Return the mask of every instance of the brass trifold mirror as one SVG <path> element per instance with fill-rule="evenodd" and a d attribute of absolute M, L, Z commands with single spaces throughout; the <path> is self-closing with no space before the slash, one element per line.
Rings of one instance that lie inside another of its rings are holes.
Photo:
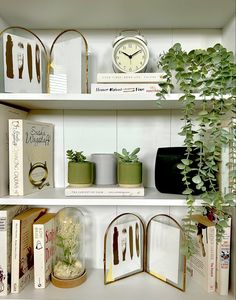
<path fill-rule="evenodd" d="M 145 229 L 144 222 L 137 215 L 130 213 L 126 213 L 118 216 L 110 223 L 106 231 L 104 239 L 104 283 L 108 284 L 144 271 L 157 278 L 185 292 L 186 268 L 186 258 L 182 251 L 185 239 L 183 230 L 176 220 L 168 215 L 162 214 L 157 215 L 151 218 Z"/>

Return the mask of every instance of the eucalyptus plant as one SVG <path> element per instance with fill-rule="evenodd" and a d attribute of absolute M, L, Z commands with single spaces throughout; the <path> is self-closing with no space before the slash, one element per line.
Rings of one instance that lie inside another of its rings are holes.
<path fill-rule="evenodd" d="M 138 162 L 139 160 L 138 156 L 137 155 L 137 154 L 140 150 L 139 146 L 138 148 L 135 148 L 131 153 L 129 152 L 124 148 L 122 150 L 122 154 L 115 152 L 114 153 L 116 157 L 117 157 L 119 161 L 124 162 L 131 163 Z"/>
<path fill-rule="evenodd" d="M 186 157 L 179 163 L 178 167 L 182 175 L 185 186 L 183 193 L 186 197 L 188 209 L 188 214 L 183 220 L 183 225 L 187 235 L 187 254 L 189 257 L 192 253 L 191 233 L 195 231 L 195 227 L 191 220 L 191 216 L 196 209 L 194 204 L 195 200 L 191 183 L 193 182 L 200 194 L 203 201 L 203 208 L 214 213 L 217 217 L 216 224 L 218 241 L 220 240 L 225 228 L 227 225 L 227 216 L 224 212 L 224 207 L 232 204 L 234 196 L 231 192 L 225 195 L 219 190 L 217 180 L 217 175 L 219 171 L 219 163 L 221 160 L 221 152 L 223 145 L 230 145 L 236 137 L 230 132 L 224 129 L 225 118 L 228 121 L 236 112 L 236 68 L 233 53 L 226 50 L 222 45 L 218 44 L 205 50 L 201 49 L 193 50 L 189 52 L 184 51 L 179 43 L 177 43 L 165 53 L 161 55 L 158 64 L 161 69 L 166 73 L 165 77 L 166 81 L 160 84 L 162 89 L 157 95 L 160 100 L 165 100 L 168 93 L 174 90 L 174 81 L 176 81 L 181 92 L 179 100 L 183 105 L 183 119 L 184 124 L 179 134 L 184 136 L 184 143 L 186 147 Z M 197 155 L 197 169 L 193 167 L 193 162 L 190 157 L 193 150 Z M 202 101 L 196 101 L 199 97 Z M 236 177 L 234 172 L 231 176 Z M 190 175 L 194 173 L 193 177 Z"/>

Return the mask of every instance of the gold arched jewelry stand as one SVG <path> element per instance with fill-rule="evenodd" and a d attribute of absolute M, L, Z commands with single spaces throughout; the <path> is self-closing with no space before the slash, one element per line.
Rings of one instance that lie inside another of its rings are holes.
<path fill-rule="evenodd" d="M 85 75 L 86 93 L 88 93 L 88 44 L 86 39 L 83 34 L 79 31 L 75 29 L 68 29 L 63 31 L 54 39 L 54 40 L 50 49 L 49 57 L 50 61 L 49 68 L 50 69 L 52 62 L 52 52 L 55 44 L 58 39 L 64 34 L 68 32 L 75 32 L 79 34 L 82 38 L 84 42 L 85 48 L 85 57 L 86 61 L 85 62 L 86 66 Z"/>
<path fill-rule="evenodd" d="M 46 62 L 46 92 L 50 91 L 49 90 L 49 56 L 46 48 L 44 44 L 40 38 L 32 31 L 26 28 L 19 26 L 11 26 L 4 29 L 5 30 L 0 31 L 0 36 L 4 33 L 10 30 L 19 29 L 27 32 L 33 35 L 40 43 L 44 51 L 44 54 Z"/>

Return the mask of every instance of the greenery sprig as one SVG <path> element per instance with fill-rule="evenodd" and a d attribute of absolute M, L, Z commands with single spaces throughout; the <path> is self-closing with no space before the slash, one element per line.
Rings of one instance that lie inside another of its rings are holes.
<path fill-rule="evenodd" d="M 236 67 L 234 60 L 233 53 L 226 50 L 222 45 L 218 44 L 205 50 L 201 49 L 193 50 L 189 52 L 184 51 L 179 43 L 177 43 L 159 58 L 159 66 L 165 73 L 166 82 L 160 83 L 162 89 L 157 95 L 160 100 L 165 100 L 167 94 L 175 89 L 174 80 L 176 80 L 182 94 L 180 95 L 179 100 L 183 105 L 183 119 L 184 124 L 179 134 L 184 136 L 184 144 L 186 147 L 186 157 L 179 163 L 178 167 L 182 175 L 185 186 L 183 193 L 186 197 L 188 209 L 188 214 L 183 220 L 185 229 L 187 236 L 187 254 L 189 257 L 192 253 L 191 233 L 195 231 L 195 226 L 191 221 L 191 216 L 197 208 L 194 205 L 195 200 L 191 186 L 193 182 L 201 195 L 203 202 L 203 208 L 213 209 L 218 216 L 216 225 L 217 231 L 217 239 L 220 240 L 225 228 L 227 225 L 227 216 L 224 212 L 225 206 L 230 206 L 233 202 L 234 195 L 231 193 L 224 195 L 219 191 L 217 179 L 217 175 L 219 171 L 219 164 L 221 160 L 221 153 L 223 145 L 231 145 L 234 138 L 233 134 L 223 128 L 224 118 L 228 120 L 236 113 Z M 197 154 L 197 169 L 193 167 L 193 162 L 190 158 L 193 151 Z M 202 100 L 201 107 L 197 106 L 196 95 L 196 90 Z M 195 175 L 191 178 L 192 170 Z"/>

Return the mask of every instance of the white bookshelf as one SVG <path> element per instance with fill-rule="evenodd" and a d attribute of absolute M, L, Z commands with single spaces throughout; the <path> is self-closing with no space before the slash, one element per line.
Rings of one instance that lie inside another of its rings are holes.
<path fill-rule="evenodd" d="M 73 206 L 115 206 L 162 206 L 179 206 L 186 207 L 186 201 L 184 195 L 164 194 L 159 192 L 154 188 L 145 188 L 145 197 L 93 197 L 88 197 L 90 196 L 82 197 L 65 197 L 65 188 L 53 188 L 42 191 L 36 193 L 24 196 L 8 196 L 4 198 L 0 198 L 0 204 L 7 204 L 12 205 L 16 204 L 27 205 L 37 205 L 64 206 L 68 205 Z M 196 204 L 197 206 L 201 205 L 201 200 L 196 197 Z"/>
<path fill-rule="evenodd" d="M 70 109 L 93 110 L 145 110 L 168 109 L 180 109 L 184 106 L 178 100 L 181 94 L 171 94 L 167 95 L 166 100 L 162 101 L 160 106 L 157 105 L 157 97 L 154 95 L 110 95 L 102 94 L 104 95 L 88 94 L 30 94 L 32 93 L 24 94 L 12 94 L 2 93 L 0 96 L 0 102 L 4 104 L 12 105 L 28 109 L 47 109 L 51 110 L 56 108 L 59 109 Z M 202 99 L 196 93 L 196 99 L 198 107 L 202 103 Z"/>
<path fill-rule="evenodd" d="M 0 29 L 9 26 L 18 25 L 33 29 L 45 42 L 46 46 L 50 47 L 51 42 L 63 28 L 78 28 L 88 39 L 92 61 L 89 73 L 91 82 L 96 82 L 96 73 L 112 72 L 111 61 L 111 43 L 120 31 L 120 29 L 135 28 L 139 27 L 148 41 L 151 52 L 150 67 L 156 67 L 157 56 L 177 42 L 181 42 L 184 48 L 188 51 L 194 48 L 205 48 L 221 42 L 229 49 L 235 51 L 235 1 L 209 0 L 149 0 L 145 2 L 130 0 L 123 5 L 115 0 L 87 1 L 40 0 L 36 2 L 25 0 L 12 0 L 9 6 L 9 0 L 1 0 L 0 21 Z M 123 145 L 130 148 L 140 145 L 144 153 L 143 157 L 146 168 L 147 186 L 154 186 L 153 181 L 154 156 L 158 146 L 178 146 L 183 143 L 178 135 L 182 105 L 178 100 L 181 94 L 170 94 L 159 108 L 156 103 L 157 97 L 144 95 L 112 95 L 74 94 L 59 95 L 41 94 L 0 94 L 0 102 L 27 110 L 31 119 L 55 123 L 55 185 L 62 187 L 65 183 L 66 174 L 65 153 L 66 149 L 82 145 L 85 153 L 108 151 L 112 152 Z M 186 210 L 185 196 L 161 194 L 154 188 L 146 188 L 144 197 L 64 197 L 64 188 L 55 188 L 20 197 L 0 197 L 0 205 L 27 204 L 33 206 L 46 206 L 56 211 L 63 206 L 83 207 L 91 222 L 89 230 L 90 238 L 94 243 L 88 245 L 88 249 L 92 249 L 88 255 L 88 261 L 92 267 L 102 268 L 103 237 L 106 227 L 117 214 L 125 212 L 139 213 L 146 220 L 155 214 L 162 213 L 170 214 L 180 221 Z M 192 282 L 187 282 L 187 289 L 184 293 L 144 273 L 104 286 L 102 270 L 89 270 L 87 280 L 82 286 L 72 289 L 58 289 L 51 285 L 46 290 L 35 290 L 32 283 L 19 294 L 8 296 L 0 299 L 49 299 L 94 299 L 113 300 L 133 298 L 137 300 L 141 299 L 206 300 L 235 300 L 236 290 L 235 284 L 236 274 L 236 246 L 234 240 L 232 244 L 231 293 L 228 297 L 220 297 L 215 293 L 209 294 Z M 233 235 L 236 227 L 235 220 L 236 207 L 234 207 Z M 197 105 L 201 106 L 202 100 L 196 94 Z M 201 205 L 201 200 L 197 198 L 196 205 Z M 133 138 L 125 134 L 128 130 Z M 98 142 L 101 135 L 103 140 Z"/>
<path fill-rule="evenodd" d="M 113 300 L 128 299 L 142 300 L 145 299 L 152 300 L 161 299 L 184 300 L 196 300 L 200 299 L 205 300 L 233 300 L 235 299 L 232 294 L 227 297 L 222 297 L 215 293 L 207 293 L 196 284 L 190 280 L 185 293 L 159 280 L 144 272 L 116 282 L 108 285 L 104 285 L 103 280 L 103 270 L 88 270 L 88 277 L 86 282 L 82 285 L 78 287 L 70 289 L 60 289 L 55 287 L 51 284 L 45 289 L 34 289 L 33 284 L 29 284 L 19 295 L 10 295 L 5 298 L 0 299 L 20 299 L 29 300 L 33 299 L 46 300 L 63 300 L 68 299 L 72 300 L 83 299 Z"/>

